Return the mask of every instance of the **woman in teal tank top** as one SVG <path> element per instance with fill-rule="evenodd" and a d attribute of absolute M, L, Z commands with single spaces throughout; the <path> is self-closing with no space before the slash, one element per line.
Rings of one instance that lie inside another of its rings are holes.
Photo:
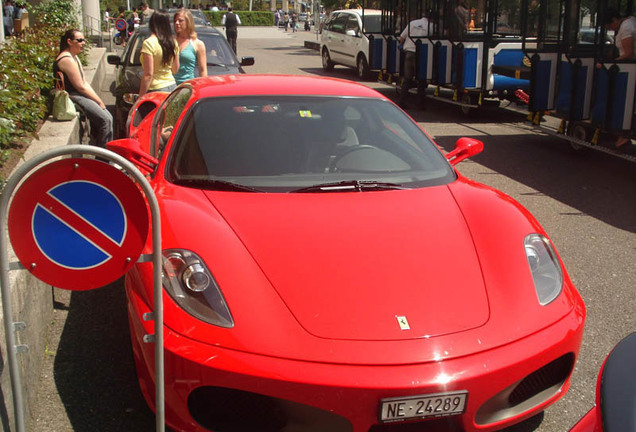
<path fill-rule="evenodd" d="M 197 36 L 194 30 L 194 21 L 191 12 L 186 9 L 180 9 L 174 16 L 174 27 L 179 47 L 179 70 L 174 76 L 177 86 L 185 81 L 195 77 L 195 69 L 198 68 L 199 76 L 203 77 L 207 76 L 207 68 L 206 49 L 204 44 Z"/>

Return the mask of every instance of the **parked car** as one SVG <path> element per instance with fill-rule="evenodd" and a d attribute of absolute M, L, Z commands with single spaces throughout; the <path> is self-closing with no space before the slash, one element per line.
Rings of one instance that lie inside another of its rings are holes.
<path fill-rule="evenodd" d="M 140 57 L 143 41 L 151 35 L 148 26 L 142 26 L 132 35 L 121 56 L 112 54 L 107 57 L 108 63 L 117 66 L 115 90 L 116 103 L 115 112 L 115 136 L 120 137 L 125 136 L 125 126 L 128 114 L 133 101 L 129 96 L 139 92 L 141 78 L 143 74 Z M 244 73 L 243 66 L 254 65 L 254 57 L 244 57 L 239 61 L 231 48 L 224 35 L 213 27 L 196 26 L 198 36 L 204 43 L 206 47 L 208 75 Z"/>
<path fill-rule="evenodd" d="M 394 430 L 396 422 L 420 422 L 426 430 L 499 430 L 534 415 L 565 395 L 579 351 L 586 309 L 545 231 L 529 213 L 509 196 L 463 177 L 453 166 L 484 149 L 480 141 L 461 137 L 447 156 L 403 110 L 377 91 L 351 81 L 312 76 L 228 75 L 192 79 L 172 92 L 143 95 L 138 105 L 153 97 L 159 106 L 131 131 L 131 138 L 112 142 L 107 146 L 147 172 L 161 212 L 163 262 L 166 422 L 176 431 L 349 431 Z M 143 317 L 152 312 L 153 271 L 150 263 L 136 263 L 125 279 L 133 351 L 141 389 L 151 406 L 154 399 L 154 346 L 143 341 L 154 325 Z"/>
<path fill-rule="evenodd" d="M 340 10 L 332 12 L 322 28 L 321 37 L 321 46 L 322 66 L 325 71 L 331 71 L 336 64 L 355 68 L 360 79 L 368 78 L 369 71 L 369 40 L 367 35 L 371 33 L 381 33 L 381 19 L 382 15 L 380 10 L 366 9 L 352 9 L 348 10 Z"/>
<path fill-rule="evenodd" d="M 189 9 L 193 16 L 195 26 L 203 25 L 206 26 L 210 26 L 211 24 L 208 18 L 202 10 L 194 8 L 196 9 Z M 170 16 L 171 20 L 174 15 L 179 9 L 175 8 L 170 8 L 166 10 Z"/>

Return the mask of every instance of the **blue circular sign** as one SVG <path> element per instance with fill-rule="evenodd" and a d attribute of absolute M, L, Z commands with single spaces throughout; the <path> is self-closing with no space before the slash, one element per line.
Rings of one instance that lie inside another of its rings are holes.
<path fill-rule="evenodd" d="M 98 184 L 86 181 L 73 181 L 62 184 L 51 189 L 48 193 L 81 218 L 85 219 L 98 233 L 80 232 L 66 221 L 61 220 L 43 206 L 38 204 L 33 216 L 32 229 L 36 243 L 43 254 L 53 262 L 63 267 L 73 269 L 87 269 L 95 267 L 105 262 L 113 256 L 101 248 L 91 236 L 100 233 L 111 239 L 116 246 L 121 246 L 126 233 L 126 221 L 124 209 L 118 199 L 109 190 Z"/>
<path fill-rule="evenodd" d="M 109 164 L 93 159 L 63 159 L 44 166 L 25 179 L 13 198 L 9 211 L 8 225 L 11 242 L 20 261 L 34 276 L 56 287 L 77 290 L 91 289 L 103 286 L 119 278 L 134 265 L 145 244 L 149 227 L 148 207 L 138 186 L 126 174 Z"/>
<path fill-rule="evenodd" d="M 120 18 L 116 20 L 115 25 L 118 30 L 122 31 L 127 28 L 127 24 L 125 20 Z"/>

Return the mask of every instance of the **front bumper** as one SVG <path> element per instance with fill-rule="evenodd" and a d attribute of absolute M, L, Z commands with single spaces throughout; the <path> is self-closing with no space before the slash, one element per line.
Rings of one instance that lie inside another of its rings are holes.
<path fill-rule="evenodd" d="M 164 331 L 165 357 L 166 421 L 174 430 L 199 432 L 211 430 L 279 430 L 371 432 L 400 430 L 414 421 L 381 424 L 378 418 L 380 400 L 463 390 L 469 391 L 464 414 L 436 419 L 425 419 L 434 430 L 473 431 L 497 430 L 533 416 L 560 398 L 569 388 L 571 375 L 581 342 L 585 312 L 582 305 L 553 325 L 527 337 L 489 351 L 450 360 L 408 365 L 357 366 L 298 361 L 259 355 L 212 346 L 185 337 L 166 327 Z M 154 345 L 142 342 L 143 335 L 151 331 L 151 324 L 142 320 L 143 314 L 149 311 L 143 302 L 129 301 L 129 315 L 132 339 L 140 386 L 150 406 L 154 408 Z"/>

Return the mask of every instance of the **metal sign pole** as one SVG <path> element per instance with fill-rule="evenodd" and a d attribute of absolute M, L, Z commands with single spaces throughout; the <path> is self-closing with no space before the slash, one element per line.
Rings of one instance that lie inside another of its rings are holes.
<path fill-rule="evenodd" d="M 97 147 L 81 145 L 70 145 L 47 151 L 31 159 L 18 168 L 8 180 L 2 193 L 0 201 L 0 230 L 0 277 L 4 325 L 13 396 L 16 432 L 25 432 L 24 405 L 21 377 L 17 356 L 22 347 L 17 347 L 15 333 L 20 325 L 14 321 L 9 284 L 8 272 L 10 268 L 8 260 L 7 215 L 10 200 L 19 183 L 37 166 L 57 157 L 82 154 L 96 156 L 113 162 L 120 166 L 138 183 L 147 199 L 151 215 L 152 231 L 152 247 L 154 310 L 150 318 L 154 320 L 154 336 L 147 339 L 155 342 L 155 390 L 156 432 L 165 432 L 165 392 L 164 369 L 163 304 L 161 278 L 162 274 L 161 235 L 160 217 L 158 204 L 152 188 L 142 173 L 130 162 L 121 156 L 111 151 Z"/>

